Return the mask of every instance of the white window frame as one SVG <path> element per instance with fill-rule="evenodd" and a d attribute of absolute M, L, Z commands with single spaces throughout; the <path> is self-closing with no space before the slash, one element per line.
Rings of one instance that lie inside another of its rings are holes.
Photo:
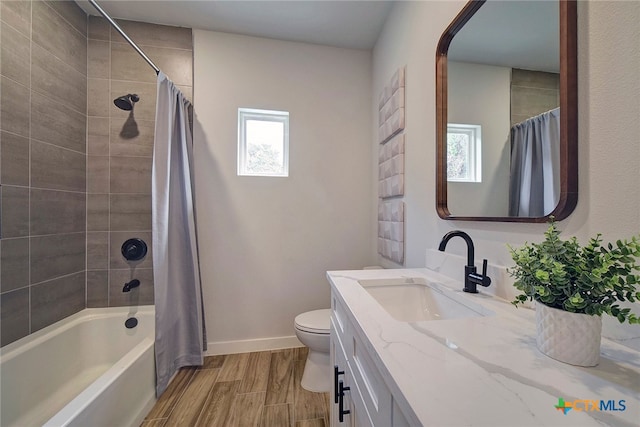
<path fill-rule="evenodd" d="M 448 123 L 447 128 L 447 135 L 450 133 L 463 133 L 469 136 L 470 145 L 466 161 L 469 173 L 468 178 L 451 178 L 447 177 L 447 181 L 452 182 L 461 182 L 478 183 L 482 182 L 482 148 L 481 125 L 463 124 Z"/>
<path fill-rule="evenodd" d="M 238 140 L 237 173 L 238 176 L 257 176 L 280 177 L 288 177 L 289 167 L 289 112 L 285 111 L 254 109 L 248 108 L 238 108 Z M 247 152 L 246 129 L 246 122 L 250 120 L 278 122 L 283 124 L 284 129 L 283 140 L 283 171 L 278 173 L 251 172 L 247 170 Z"/>

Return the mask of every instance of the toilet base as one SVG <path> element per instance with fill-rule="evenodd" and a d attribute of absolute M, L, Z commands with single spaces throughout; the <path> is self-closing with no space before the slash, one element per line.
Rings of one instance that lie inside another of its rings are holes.
<path fill-rule="evenodd" d="M 313 392 L 329 392 L 331 385 L 330 357 L 329 353 L 324 353 L 313 351 L 310 348 L 307 358 L 301 382 L 301 385 L 305 390 Z"/>

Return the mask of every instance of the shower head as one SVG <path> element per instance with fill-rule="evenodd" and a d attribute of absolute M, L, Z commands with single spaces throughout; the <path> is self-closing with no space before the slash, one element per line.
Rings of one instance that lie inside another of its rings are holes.
<path fill-rule="evenodd" d="M 127 95 L 119 97 L 114 100 L 114 104 L 119 108 L 123 110 L 129 111 L 133 109 L 133 104 L 139 101 L 139 96 L 136 94 L 127 94 Z"/>

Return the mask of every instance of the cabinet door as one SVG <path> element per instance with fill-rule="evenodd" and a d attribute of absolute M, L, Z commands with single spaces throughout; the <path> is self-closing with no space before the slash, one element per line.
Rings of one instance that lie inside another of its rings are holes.
<path fill-rule="evenodd" d="M 338 421 L 340 417 L 339 410 L 339 402 L 341 397 L 339 394 L 339 386 L 341 382 L 344 387 L 349 387 L 349 383 L 347 379 L 346 373 L 348 366 L 345 352 L 339 337 L 334 328 L 334 319 L 332 319 L 331 326 L 331 337 L 330 358 L 333 369 L 332 373 L 333 377 L 330 400 L 331 408 L 331 426 L 346 426 L 351 427 L 353 426 L 350 414 L 343 415 L 343 422 Z M 350 411 L 351 401 L 349 391 L 344 391 L 342 398 L 343 409 Z"/>

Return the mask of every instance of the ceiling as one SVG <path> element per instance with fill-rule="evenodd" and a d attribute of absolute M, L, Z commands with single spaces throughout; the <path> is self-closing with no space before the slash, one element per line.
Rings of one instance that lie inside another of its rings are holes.
<path fill-rule="evenodd" d="M 123 19 L 278 39 L 357 49 L 372 49 L 396 0 L 205 0 L 97 0 L 99 5 L 112 17 Z M 488 0 L 453 39 L 449 51 L 449 59 L 454 60 L 553 72 L 558 72 L 559 64 L 558 41 L 559 37 L 557 1 L 524 0 L 514 1 Z M 100 15 L 87 0 L 75 0 L 89 15 Z"/>
<path fill-rule="evenodd" d="M 558 3 L 554 1 L 513 1 L 489 0 L 480 8 L 453 38 L 448 53 L 449 60 L 559 73 L 559 10 Z"/>
<path fill-rule="evenodd" d="M 98 4 L 112 17 L 116 18 L 223 32 L 357 49 L 372 49 L 393 5 L 393 1 L 356 1 L 308 0 L 304 1 L 238 0 L 197 1 L 189 0 L 174 1 L 142 0 L 97 0 Z M 75 0 L 89 15 L 100 15 L 87 0 Z"/>

